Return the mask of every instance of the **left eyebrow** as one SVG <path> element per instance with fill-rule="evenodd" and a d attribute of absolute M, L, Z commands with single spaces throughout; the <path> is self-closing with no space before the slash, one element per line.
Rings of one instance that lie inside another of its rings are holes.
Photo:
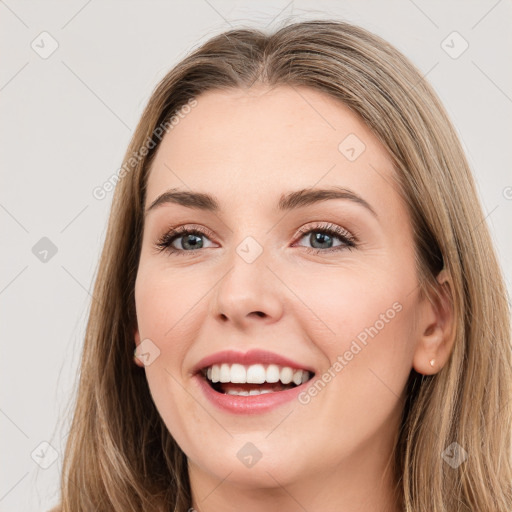
<path fill-rule="evenodd" d="M 335 186 L 327 189 L 304 189 L 292 192 L 282 195 L 278 203 L 278 211 L 285 211 L 314 204 L 323 201 L 335 199 L 340 199 L 349 200 L 361 205 L 371 212 L 373 216 L 378 217 L 376 212 L 369 203 L 350 189 Z"/>
<path fill-rule="evenodd" d="M 286 193 L 281 195 L 277 205 L 277 211 L 286 211 L 307 206 L 327 200 L 338 199 L 350 200 L 366 208 L 373 216 L 378 217 L 375 211 L 369 203 L 350 189 L 339 187 L 333 187 L 325 189 L 303 189 Z M 146 210 L 145 215 L 150 211 L 162 205 L 170 203 L 177 204 L 193 209 L 214 212 L 220 211 L 220 203 L 215 197 L 207 193 L 186 191 L 174 188 L 168 190 L 156 198 Z"/>

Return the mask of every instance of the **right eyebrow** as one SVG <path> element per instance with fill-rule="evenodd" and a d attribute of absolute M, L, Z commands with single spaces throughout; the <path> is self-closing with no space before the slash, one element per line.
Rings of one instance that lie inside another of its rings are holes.
<path fill-rule="evenodd" d="M 189 208 L 207 211 L 216 212 L 220 210 L 219 202 L 212 196 L 206 193 L 185 191 L 177 189 L 170 189 L 165 192 L 156 198 L 146 210 L 144 215 L 146 215 L 152 210 L 164 204 L 172 203 L 181 205 Z"/>

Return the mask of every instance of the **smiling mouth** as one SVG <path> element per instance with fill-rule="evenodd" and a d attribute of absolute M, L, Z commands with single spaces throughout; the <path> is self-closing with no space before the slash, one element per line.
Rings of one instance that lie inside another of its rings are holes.
<path fill-rule="evenodd" d="M 307 383 L 315 374 L 304 369 L 295 369 L 290 367 L 273 364 L 265 365 L 261 364 L 247 365 L 222 363 L 203 368 L 200 372 L 210 387 L 218 393 L 241 396 L 250 396 L 283 391 L 294 388 Z"/>

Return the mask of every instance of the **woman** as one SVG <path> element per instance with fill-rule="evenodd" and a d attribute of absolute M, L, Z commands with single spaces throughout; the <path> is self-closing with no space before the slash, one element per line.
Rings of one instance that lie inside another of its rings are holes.
<path fill-rule="evenodd" d="M 288 25 L 270 36 L 253 29 L 232 30 L 211 39 L 177 65 L 157 86 L 140 120 L 119 173 L 85 339 L 77 401 L 63 466 L 61 511 L 375 510 L 384 511 L 510 511 L 512 504 L 510 335 L 506 291 L 468 165 L 454 130 L 435 93 L 408 60 L 383 39 L 343 22 L 310 21 Z"/>

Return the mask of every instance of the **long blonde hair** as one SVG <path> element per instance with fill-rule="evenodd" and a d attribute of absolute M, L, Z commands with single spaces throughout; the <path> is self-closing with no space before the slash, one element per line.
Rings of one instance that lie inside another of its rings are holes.
<path fill-rule="evenodd" d="M 208 90 L 246 88 L 256 83 L 266 85 L 309 86 L 341 101 L 361 117 L 386 148 L 395 165 L 397 187 L 407 204 L 415 236 L 417 269 L 421 289 L 430 299 L 436 292 L 435 277 L 444 266 L 452 278 L 456 337 L 450 360 L 436 375 L 426 376 L 411 371 L 393 462 L 400 502 L 406 512 L 510 512 L 512 508 L 511 426 L 512 422 L 512 364 L 510 340 L 510 315 L 504 282 L 465 155 L 445 111 L 434 92 L 414 66 L 389 43 L 363 29 L 344 22 L 317 20 L 288 24 L 269 35 L 255 29 L 238 28 L 213 37 L 179 63 L 163 78 L 152 94 L 126 152 L 113 199 L 106 238 L 97 273 L 80 368 L 78 391 L 62 469 L 61 511 L 185 511 L 192 506 L 186 458 L 167 429 L 152 400 L 144 372 L 133 363 L 135 316 L 134 286 L 140 252 L 147 173 L 160 141 L 158 127 L 171 127 L 171 120 L 179 109 Z M 465 462 L 453 468 L 441 455 L 454 442 L 468 454 Z"/>

